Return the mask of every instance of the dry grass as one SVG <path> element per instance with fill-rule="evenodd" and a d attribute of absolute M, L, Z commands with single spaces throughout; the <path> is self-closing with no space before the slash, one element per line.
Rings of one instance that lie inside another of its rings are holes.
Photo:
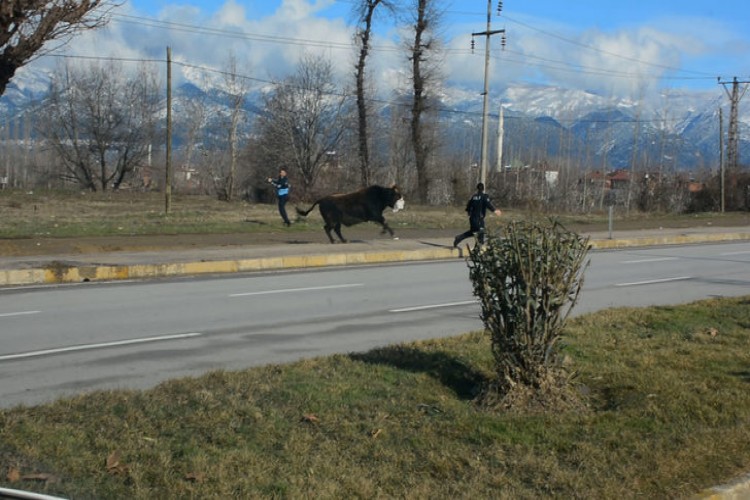
<path fill-rule="evenodd" d="M 588 412 L 522 415 L 488 411 L 475 403 L 474 397 L 493 371 L 488 336 L 480 333 L 294 363 L 171 381 L 147 392 L 101 392 L 31 408 L 0 411 L 0 485 L 80 498 L 503 498 L 683 498 L 746 471 L 750 454 L 750 351 L 750 296 L 741 298 L 703 301 L 685 306 L 611 310 L 574 319 L 567 328 L 565 351 L 578 373 L 576 384 L 589 402 Z M 47 480 L 20 479 L 34 474 Z"/>
<path fill-rule="evenodd" d="M 223 202 L 207 196 L 173 196 L 170 214 L 165 216 L 165 196 L 161 193 L 114 192 L 97 193 L 81 192 L 39 191 L 33 193 L 11 190 L 0 190 L 0 238 L 63 238 L 135 235 L 249 233 L 260 233 L 278 229 L 282 225 L 274 204 L 250 204 L 243 201 Z M 750 225 L 750 213 L 740 213 L 683 215 L 669 214 L 634 214 L 628 217 L 617 214 L 616 227 L 623 230 L 636 228 L 667 227 L 687 227 L 705 225 L 729 226 Z M 462 206 L 435 207 L 417 206 L 407 200 L 407 210 L 386 216 L 393 228 L 464 229 L 467 223 Z M 576 231 L 607 230 L 607 213 L 557 216 L 570 229 Z M 512 218 L 518 219 L 545 216 L 545 214 L 521 212 L 511 208 L 506 210 L 504 219 L 489 218 L 490 225 Z M 308 220 L 292 227 L 293 231 L 320 231 L 318 214 L 312 214 Z M 289 205 L 289 213 L 294 213 L 294 204 L 307 205 L 307 202 L 293 200 Z"/>
<path fill-rule="evenodd" d="M 252 205 L 242 202 L 227 203 L 205 196 L 173 196 L 170 214 L 165 217 L 165 199 L 162 193 L 92 193 L 44 192 L 30 194 L 16 191 L 12 192 L 0 192 L 0 237 L 10 238 L 43 236 L 55 237 L 204 233 L 215 233 L 241 231 L 251 231 L 275 221 L 279 217 L 272 205 Z M 246 223 L 255 220 L 255 225 Z"/>

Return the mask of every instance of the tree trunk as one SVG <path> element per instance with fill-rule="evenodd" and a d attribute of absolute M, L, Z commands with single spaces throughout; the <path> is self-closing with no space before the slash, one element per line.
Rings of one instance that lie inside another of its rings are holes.
<path fill-rule="evenodd" d="M 425 109 L 425 100 L 424 91 L 425 84 L 421 65 L 425 46 L 423 42 L 423 36 L 427 29 L 426 9 L 428 0 L 418 0 L 418 8 L 414 45 L 412 49 L 412 61 L 413 99 L 411 123 L 411 136 L 417 174 L 417 192 L 420 203 L 426 204 L 428 197 L 428 182 L 426 169 L 427 157 L 422 128 L 422 116 Z"/>
<path fill-rule="evenodd" d="M 370 183 L 369 149 L 368 144 L 367 109 L 364 92 L 365 70 L 366 60 L 369 50 L 369 42 L 372 23 L 372 15 L 374 7 L 378 2 L 371 4 L 365 19 L 365 28 L 360 35 L 362 46 L 360 50 L 359 59 L 356 69 L 356 82 L 359 138 L 358 138 L 361 181 L 362 187 L 367 187 Z"/>

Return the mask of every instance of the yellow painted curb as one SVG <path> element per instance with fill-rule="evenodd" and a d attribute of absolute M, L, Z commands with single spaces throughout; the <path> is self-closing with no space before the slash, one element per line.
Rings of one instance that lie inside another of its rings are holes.
<path fill-rule="evenodd" d="M 11 285 L 21 285 L 45 283 L 46 272 L 42 269 L 27 269 L 22 270 L 0 270 L 0 284 Z"/>
<path fill-rule="evenodd" d="M 314 267 L 372 264 L 378 263 L 463 258 L 465 253 L 460 249 L 437 247 L 415 250 L 398 250 L 374 252 L 362 252 L 270 257 L 250 259 L 160 264 L 149 264 L 98 266 L 94 265 L 75 266 L 62 262 L 52 262 L 40 269 L 0 270 L 0 286 L 64 283 L 169 277 L 189 275 L 228 273 Z M 750 240 L 750 233 L 721 233 L 717 234 L 691 234 L 637 238 L 605 239 L 591 240 L 592 249 L 609 249 L 644 246 L 744 240 Z"/>
<path fill-rule="evenodd" d="M 605 239 L 600 239 L 591 241 L 592 248 L 599 249 L 609 249 L 642 246 L 666 245 L 729 241 L 746 240 L 750 240 L 750 233 L 721 233 L 719 234 L 691 234 L 635 238 Z"/>

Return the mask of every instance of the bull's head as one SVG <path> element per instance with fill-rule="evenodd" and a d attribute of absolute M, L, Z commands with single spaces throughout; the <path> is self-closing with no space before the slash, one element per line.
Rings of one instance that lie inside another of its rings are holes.
<path fill-rule="evenodd" d="M 398 212 L 400 210 L 404 209 L 405 205 L 405 201 L 398 188 L 394 183 L 391 188 L 393 192 L 395 200 L 391 206 L 394 213 Z"/>
<path fill-rule="evenodd" d="M 400 210 L 404 209 L 405 203 L 403 197 L 402 197 L 398 199 L 394 205 L 393 210 L 394 214 Z"/>

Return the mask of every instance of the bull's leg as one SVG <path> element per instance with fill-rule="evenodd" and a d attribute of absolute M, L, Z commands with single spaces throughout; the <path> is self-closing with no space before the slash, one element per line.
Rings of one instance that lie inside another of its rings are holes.
<path fill-rule="evenodd" d="M 394 231 L 389 227 L 387 223 L 383 222 L 382 227 L 381 234 L 385 234 L 387 232 L 391 235 L 389 236 L 394 236 Z"/>
<path fill-rule="evenodd" d="M 334 227 L 334 229 L 335 231 L 342 243 L 347 243 L 347 240 L 342 236 L 341 229 L 341 223 L 337 223 Z"/>
<path fill-rule="evenodd" d="M 388 232 L 392 238 L 394 235 L 393 231 L 389 226 L 383 217 L 381 215 L 380 219 L 375 220 L 382 226 L 381 234 L 386 234 L 384 233 Z"/>
<path fill-rule="evenodd" d="M 325 232 L 329 239 L 331 244 L 335 243 L 335 241 L 331 233 L 332 228 L 333 229 L 331 225 L 326 224 L 324 227 Z"/>

